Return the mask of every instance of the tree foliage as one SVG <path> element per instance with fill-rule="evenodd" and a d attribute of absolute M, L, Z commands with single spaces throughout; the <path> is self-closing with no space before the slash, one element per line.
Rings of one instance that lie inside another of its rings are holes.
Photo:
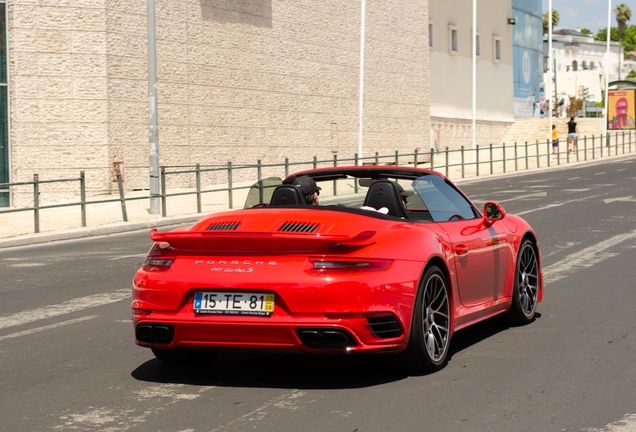
<path fill-rule="evenodd" d="M 588 35 L 593 35 L 592 31 L 586 28 L 583 28 L 579 31 L 583 34 Z"/>
<path fill-rule="evenodd" d="M 595 37 L 595 40 L 600 41 L 606 41 L 607 39 L 607 28 L 604 28 L 599 30 Z M 611 41 L 618 42 L 619 40 L 619 33 L 618 28 L 614 27 L 611 27 L 610 40 Z"/>
<path fill-rule="evenodd" d="M 549 19 L 548 12 L 545 12 L 542 17 L 543 31 L 544 34 L 548 34 Z M 560 18 L 560 16 L 557 10 L 553 9 L 552 10 L 552 20 L 553 28 L 557 26 Z"/>
<path fill-rule="evenodd" d="M 626 28 L 626 24 L 631 18 L 631 12 L 632 14 L 631 8 L 623 3 L 621 3 L 613 10 L 616 15 L 616 19 L 618 27 L 619 35 L 619 39 L 622 39 L 622 36 Z"/>
<path fill-rule="evenodd" d="M 622 40 L 622 44 L 625 49 L 626 54 L 630 51 L 636 51 L 636 25 L 631 25 L 626 28 L 623 34 Z"/>

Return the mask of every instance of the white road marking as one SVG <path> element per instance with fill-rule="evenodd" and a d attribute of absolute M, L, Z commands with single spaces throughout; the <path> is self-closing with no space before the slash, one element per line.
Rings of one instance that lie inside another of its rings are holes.
<path fill-rule="evenodd" d="M 636 414 L 627 414 L 619 421 L 608 424 L 602 429 L 592 428 L 585 429 L 586 432 L 632 432 L 636 430 Z"/>
<path fill-rule="evenodd" d="M 571 200 L 550 204 L 525 211 L 514 213 L 517 215 L 522 215 L 534 212 L 553 208 L 563 206 L 570 203 L 583 201 L 589 199 L 598 197 L 600 195 L 593 195 L 595 196 L 591 196 L 583 198 Z"/>
<path fill-rule="evenodd" d="M 564 189 L 563 192 L 587 192 L 591 190 L 592 189 L 587 188 L 585 189 Z"/>
<path fill-rule="evenodd" d="M 544 283 L 552 283 L 565 278 L 571 274 L 582 269 L 588 268 L 602 261 L 618 255 L 618 252 L 609 252 L 608 250 L 622 243 L 636 240 L 636 230 L 626 233 L 620 234 L 607 239 L 591 246 L 569 255 L 560 261 L 549 266 L 543 269 Z"/>
<path fill-rule="evenodd" d="M 30 310 L 26 310 L 18 313 L 2 317 L 0 317 L 0 329 L 27 324 L 41 320 L 59 316 L 120 301 L 131 297 L 131 289 L 123 289 L 110 293 L 104 293 L 88 296 L 76 298 L 66 302 L 58 304 Z"/>
<path fill-rule="evenodd" d="M 144 258 L 148 255 L 145 253 L 143 254 L 139 254 L 127 255 L 119 256 L 112 258 L 107 259 L 111 261 L 129 258 Z"/>
<path fill-rule="evenodd" d="M 566 179 L 569 181 L 578 179 L 582 178 L 579 176 L 578 177 L 574 177 Z"/>
<path fill-rule="evenodd" d="M 104 431 L 127 431 L 132 428 L 138 427 L 151 418 L 171 405 L 196 399 L 203 393 L 217 387 L 209 386 L 198 389 L 182 384 L 160 384 L 162 385 L 151 386 L 134 394 L 126 395 L 124 406 L 132 406 L 131 400 L 135 404 L 148 401 L 151 405 L 148 409 L 136 408 L 129 409 L 123 408 L 110 408 L 106 407 L 98 408 L 88 406 L 89 411 L 73 413 L 68 410 L 60 418 L 61 423 L 52 429 L 61 430 Z M 190 430 L 185 428 L 183 432 Z"/>
<path fill-rule="evenodd" d="M 267 402 L 260 407 L 242 416 L 230 421 L 223 425 L 219 427 L 211 429 L 211 432 L 214 432 L 227 429 L 234 424 L 238 422 L 249 418 L 255 416 L 259 417 L 259 419 L 263 418 L 267 414 L 262 411 L 273 405 L 278 407 L 280 403 L 284 403 L 287 400 L 292 400 L 304 395 L 305 393 L 299 390 L 295 390 L 290 392 L 287 392 Z"/>
<path fill-rule="evenodd" d="M 604 172 L 600 172 L 598 173 L 593 174 L 595 175 L 602 175 L 607 173 Z"/>
<path fill-rule="evenodd" d="M 97 315 L 93 315 L 70 320 L 61 322 L 54 324 L 40 327 L 7 335 L 3 336 L 0 336 L 0 341 L 15 338 L 32 334 L 69 325 L 97 318 Z"/>
<path fill-rule="evenodd" d="M 606 204 L 614 202 L 636 202 L 636 199 L 632 196 L 628 196 L 624 197 L 620 197 L 608 199 L 604 199 L 604 201 Z"/>
<path fill-rule="evenodd" d="M 512 201 L 517 201 L 528 198 L 532 198 L 545 197 L 547 196 L 547 192 L 536 192 L 534 193 L 529 193 L 524 195 L 518 196 L 515 197 L 497 201 L 498 203 L 502 203 Z"/>

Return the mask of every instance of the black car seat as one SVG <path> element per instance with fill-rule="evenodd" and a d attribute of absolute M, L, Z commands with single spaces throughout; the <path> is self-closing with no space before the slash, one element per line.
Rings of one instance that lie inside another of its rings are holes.
<path fill-rule="evenodd" d="M 298 187 L 291 185 L 281 185 L 277 186 L 272 195 L 270 206 L 283 206 L 304 205 L 305 201 Z"/>
<path fill-rule="evenodd" d="M 407 215 L 401 200 L 397 187 L 394 182 L 387 180 L 380 180 L 373 183 L 370 187 L 368 191 L 363 205 L 379 209 L 385 206 L 388 210 L 388 214 L 396 217 L 407 218 Z"/>

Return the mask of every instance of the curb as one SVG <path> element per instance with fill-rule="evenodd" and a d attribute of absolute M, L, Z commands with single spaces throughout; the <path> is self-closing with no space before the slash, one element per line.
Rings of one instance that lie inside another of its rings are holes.
<path fill-rule="evenodd" d="M 31 234 L 4 240 L 0 240 L 0 249 L 7 248 L 34 245 L 58 241 L 70 240 L 107 235 L 150 229 L 150 228 L 189 223 L 195 222 L 205 215 L 200 214 L 187 216 L 164 218 L 145 222 L 127 223 L 121 223 L 99 227 L 91 228 L 81 228 L 68 231 L 46 234 Z"/>

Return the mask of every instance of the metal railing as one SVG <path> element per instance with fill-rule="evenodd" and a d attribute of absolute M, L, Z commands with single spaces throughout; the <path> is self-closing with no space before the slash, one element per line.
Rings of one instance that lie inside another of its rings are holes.
<path fill-rule="evenodd" d="M 251 185 L 233 185 L 239 171 L 242 177 L 248 176 L 257 181 L 263 180 L 263 169 L 278 171 L 279 178 L 288 176 L 291 168 L 299 167 L 295 171 L 314 168 L 343 165 L 402 165 L 433 169 L 450 177 L 460 177 L 489 175 L 527 170 L 636 152 L 636 145 L 632 131 L 621 131 L 604 135 L 579 137 L 575 152 L 567 150 L 553 153 L 551 140 L 517 143 L 509 145 L 469 148 L 435 150 L 425 153 L 418 152 L 404 153 L 395 152 L 389 155 L 380 155 L 376 152 L 373 156 L 360 158 L 357 154 L 352 158 L 339 159 L 335 154 L 332 159 L 318 160 L 315 155 L 311 161 L 291 162 L 286 157 L 283 163 L 263 163 L 259 159 L 256 164 L 244 165 L 233 165 L 231 161 L 222 167 L 202 167 L 199 163 L 193 167 L 160 167 L 160 194 L 162 218 L 168 215 L 168 199 L 172 197 L 195 195 L 197 213 L 202 213 L 202 199 L 205 194 L 220 192 L 227 193 L 227 208 L 234 209 L 234 193 L 243 189 L 249 189 Z M 147 196 L 125 197 L 121 172 L 116 173 L 119 198 L 96 200 L 86 200 L 86 183 L 84 171 L 80 171 L 79 178 L 40 180 L 38 174 L 34 174 L 33 181 L 0 184 L 0 189 L 29 185 L 33 185 L 33 205 L 28 207 L 0 209 L 0 214 L 33 211 L 35 234 L 40 232 L 40 211 L 44 209 L 79 206 L 81 227 L 86 227 L 86 205 L 120 202 L 123 222 L 128 222 L 126 201 L 150 199 L 158 196 Z M 80 201 L 40 206 L 40 184 L 77 182 L 80 190 Z M 171 192 L 166 187 L 169 176 L 194 175 L 194 190 Z M 203 187 L 201 179 L 203 173 L 224 173 L 228 182 Z M 338 194 L 334 185 L 334 195 Z M 255 172 L 249 176 L 249 171 Z"/>

